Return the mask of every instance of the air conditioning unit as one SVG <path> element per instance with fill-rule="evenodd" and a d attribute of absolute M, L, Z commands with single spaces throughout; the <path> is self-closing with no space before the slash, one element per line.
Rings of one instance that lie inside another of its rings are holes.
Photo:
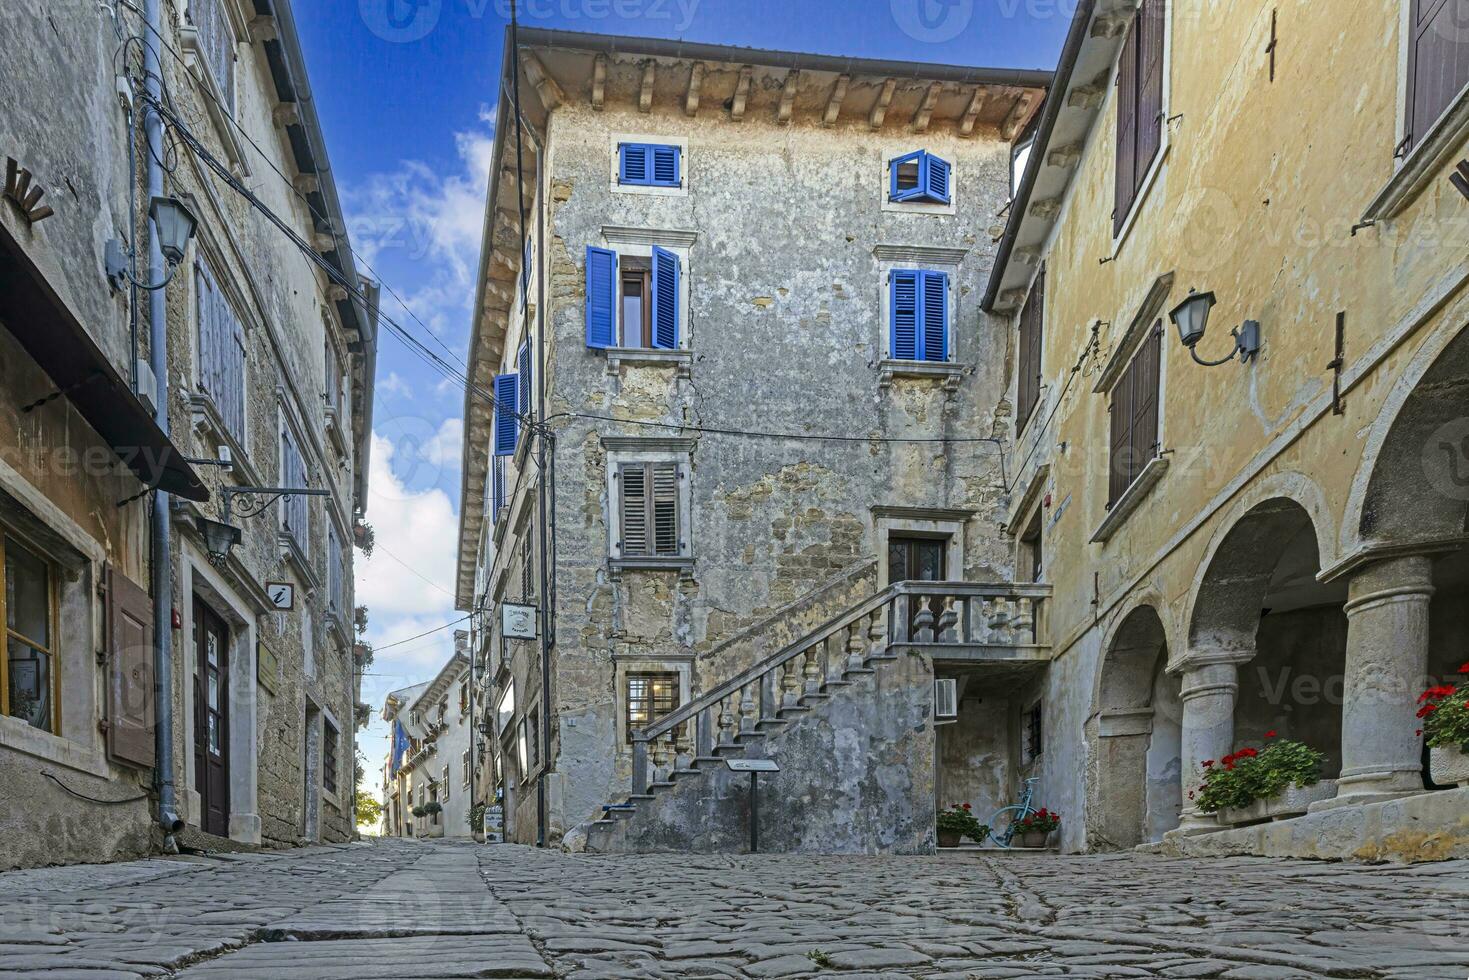
<path fill-rule="evenodd" d="M 957 723 L 958 704 L 957 679 L 935 679 L 935 708 L 934 712 L 936 724 Z"/>

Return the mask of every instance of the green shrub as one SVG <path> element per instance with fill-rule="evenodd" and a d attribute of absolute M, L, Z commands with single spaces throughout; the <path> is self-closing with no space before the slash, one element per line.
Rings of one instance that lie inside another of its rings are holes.
<path fill-rule="evenodd" d="M 1422 720 L 1423 727 L 1421 731 L 1430 747 L 1437 748 L 1458 747 L 1469 747 L 1469 662 L 1460 667 L 1459 673 L 1467 678 L 1456 685 L 1445 685 L 1428 688 L 1419 698 L 1418 718 Z"/>
<path fill-rule="evenodd" d="M 949 808 L 940 812 L 937 817 L 937 829 L 941 832 L 957 833 L 977 843 L 982 843 L 988 836 L 990 828 L 980 823 L 972 814 L 970 803 L 954 804 Z"/>

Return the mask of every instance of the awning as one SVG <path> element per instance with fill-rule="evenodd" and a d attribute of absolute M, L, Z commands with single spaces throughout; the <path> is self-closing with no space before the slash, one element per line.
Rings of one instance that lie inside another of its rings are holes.
<path fill-rule="evenodd" d="M 171 442 L 108 359 L 5 225 L 0 223 L 0 320 L 101 438 L 145 485 L 195 501 L 206 501 L 210 494 L 179 450 Z"/>

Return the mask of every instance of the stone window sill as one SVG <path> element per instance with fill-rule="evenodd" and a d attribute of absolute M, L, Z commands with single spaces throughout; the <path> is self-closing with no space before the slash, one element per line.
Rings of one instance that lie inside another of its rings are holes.
<path fill-rule="evenodd" d="M 111 774 L 101 752 L 94 748 L 89 748 L 68 738 L 43 731 L 15 718 L 0 715 L 0 747 L 20 753 L 98 778 L 107 779 Z"/>
<path fill-rule="evenodd" d="M 887 359 L 879 362 L 879 387 L 889 388 L 897 377 L 940 379 L 946 390 L 957 391 L 966 370 L 962 365 L 950 362 L 937 362 Z"/>
<path fill-rule="evenodd" d="M 609 558 L 609 567 L 614 575 L 626 571 L 675 571 L 683 575 L 691 574 L 694 567 L 694 559 L 690 557 L 633 557 L 629 558 Z"/>
<path fill-rule="evenodd" d="M 619 374 L 623 364 L 648 367 L 674 367 L 677 377 L 686 378 L 691 377 L 692 351 L 685 349 L 676 350 L 632 348 L 607 348 L 607 374 L 614 376 Z"/>
<path fill-rule="evenodd" d="M 1167 457 L 1159 456 L 1148 463 L 1132 484 L 1113 505 L 1110 511 L 1090 539 L 1092 543 L 1104 543 L 1110 539 L 1121 525 L 1142 503 L 1166 473 L 1170 465 Z"/>
<path fill-rule="evenodd" d="M 1460 149 L 1464 137 L 1469 134 L 1469 88 L 1466 88 L 1427 134 L 1399 165 L 1396 171 L 1368 207 L 1363 217 L 1363 221 L 1385 221 L 1397 216 L 1438 177 L 1440 171 Z"/>

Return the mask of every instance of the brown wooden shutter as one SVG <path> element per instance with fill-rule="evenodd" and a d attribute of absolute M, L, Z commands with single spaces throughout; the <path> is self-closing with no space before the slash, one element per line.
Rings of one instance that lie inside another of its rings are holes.
<path fill-rule="evenodd" d="M 109 757 L 119 762 L 145 768 L 155 764 L 155 734 L 156 722 L 153 655 L 154 637 L 152 600 L 146 591 L 124 576 L 109 568 L 107 573 L 106 606 L 109 667 L 107 749 Z"/>
<path fill-rule="evenodd" d="M 1418 144 L 1469 82 L 1469 0 L 1413 0 L 1409 39 L 1408 106 L 1408 147 Z"/>
<path fill-rule="evenodd" d="M 1137 129 L 1138 43 L 1140 16 L 1134 21 L 1123 47 L 1117 74 L 1117 130 L 1114 229 L 1114 236 L 1119 234 L 1131 208 L 1136 190 L 1137 158 Z"/>
<path fill-rule="evenodd" d="M 1140 347 L 1134 363 L 1133 414 L 1131 432 L 1131 471 L 1129 477 L 1129 485 L 1138 478 L 1142 470 L 1158 453 L 1158 404 L 1162 327 L 1161 319 Z"/>
<path fill-rule="evenodd" d="M 650 466 L 652 479 L 651 510 L 651 522 L 653 530 L 654 553 L 659 556 L 676 557 L 680 550 L 678 511 L 678 468 L 676 463 L 657 463 Z"/>
<path fill-rule="evenodd" d="M 622 538 L 621 554 L 625 557 L 646 556 L 649 552 L 649 534 L 647 468 L 644 464 L 623 465 L 620 470 Z"/>
<path fill-rule="evenodd" d="M 1127 458 L 1130 452 L 1130 439 L 1132 416 L 1131 388 L 1132 378 L 1130 370 L 1124 373 L 1113 390 L 1109 407 L 1110 422 L 1108 484 L 1108 496 L 1107 509 L 1111 509 L 1129 484 Z"/>
<path fill-rule="evenodd" d="M 1039 400 L 1042 376 L 1041 358 L 1043 341 L 1044 303 L 1046 271 L 1042 266 L 1020 316 L 1018 343 L 1017 432 L 1024 430 Z"/>
<path fill-rule="evenodd" d="M 1165 33 L 1164 0 L 1146 0 L 1138 14 L 1138 70 L 1139 78 L 1137 100 L 1138 106 L 1135 122 L 1137 129 L 1137 149 L 1134 176 L 1134 198 L 1161 148 L 1163 120 L 1163 76 Z"/>

